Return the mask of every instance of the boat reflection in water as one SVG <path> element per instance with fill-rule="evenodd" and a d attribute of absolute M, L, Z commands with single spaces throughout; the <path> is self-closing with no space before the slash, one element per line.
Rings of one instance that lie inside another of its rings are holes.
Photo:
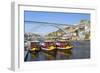
<path fill-rule="evenodd" d="M 56 58 L 57 60 L 70 59 L 71 55 L 72 55 L 72 51 L 70 50 L 66 50 L 62 49 L 64 50 L 58 50 L 57 53 Z"/>
<path fill-rule="evenodd" d="M 59 60 L 70 59 L 71 55 L 72 55 L 72 51 L 70 50 L 57 50 L 56 52 L 52 51 L 51 52 L 47 51 L 37 52 L 39 53 L 32 53 L 31 51 L 30 56 L 30 60 L 27 61 L 37 61 L 50 60 Z"/>
<path fill-rule="evenodd" d="M 29 58 L 30 56 L 29 60 L 26 61 L 40 61 L 53 60 L 59 60 L 70 59 L 71 55 L 72 55 L 72 51 L 70 50 L 64 50 L 63 48 L 63 50 L 49 51 L 42 51 L 35 53 L 30 52 L 30 54 Z"/>
<path fill-rule="evenodd" d="M 36 54 L 31 53 L 31 58 L 34 59 L 38 58 L 38 56 L 40 55 Z"/>
<path fill-rule="evenodd" d="M 56 52 L 49 52 L 51 53 L 47 52 L 43 52 L 44 58 L 46 60 L 56 60 Z"/>
<path fill-rule="evenodd" d="M 50 53 L 52 52 L 48 53 L 50 52 L 43 52 L 45 59 L 46 60 L 59 60 L 70 59 L 71 55 L 72 55 L 72 51 L 70 50 L 58 50 L 55 52 Z"/>

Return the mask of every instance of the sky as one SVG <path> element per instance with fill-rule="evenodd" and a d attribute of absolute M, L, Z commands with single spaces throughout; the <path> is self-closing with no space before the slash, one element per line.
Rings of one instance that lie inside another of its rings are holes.
<path fill-rule="evenodd" d="M 36 11 L 24 11 L 24 21 L 25 25 L 24 23 L 25 27 L 25 32 L 31 32 L 42 35 L 45 35 L 51 32 L 58 30 L 59 29 L 53 26 L 47 25 L 49 24 L 44 24 L 42 23 L 43 24 L 33 22 L 33 21 L 42 22 L 55 23 L 59 23 L 55 26 L 62 26 L 63 24 L 74 25 L 80 22 L 80 20 L 90 20 L 90 14 L 84 13 L 71 13 L 57 12 L 50 12 Z"/>

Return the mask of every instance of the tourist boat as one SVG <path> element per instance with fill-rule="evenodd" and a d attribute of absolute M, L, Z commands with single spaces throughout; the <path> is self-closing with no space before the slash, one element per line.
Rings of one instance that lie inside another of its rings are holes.
<path fill-rule="evenodd" d="M 62 49 L 69 50 L 73 48 L 73 46 L 68 42 L 56 42 L 56 45 L 57 49 Z"/>
<path fill-rule="evenodd" d="M 52 51 L 50 52 L 56 51 L 56 45 L 52 42 L 45 42 L 41 43 L 41 50 L 45 51 L 46 52 L 47 51 L 48 52 Z"/>
<path fill-rule="evenodd" d="M 34 54 L 39 52 L 40 51 L 39 42 L 35 41 L 31 41 L 30 44 L 30 50 L 29 48 L 30 53 L 33 53 Z"/>

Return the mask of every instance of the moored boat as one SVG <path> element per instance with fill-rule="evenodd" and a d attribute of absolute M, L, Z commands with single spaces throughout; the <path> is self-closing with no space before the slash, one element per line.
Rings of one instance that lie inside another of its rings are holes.
<path fill-rule="evenodd" d="M 66 49 L 64 50 L 69 50 L 73 48 L 72 44 L 71 44 L 68 42 L 57 42 L 56 45 L 57 49 L 62 49 L 60 50 L 64 49 L 62 50 Z"/>
<path fill-rule="evenodd" d="M 45 42 L 41 44 L 41 49 L 44 51 L 50 51 L 48 52 L 52 51 L 50 52 L 55 51 L 56 51 L 56 45 L 52 42 Z"/>
<path fill-rule="evenodd" d="M 38 53 L 40 49 L 39 44 L 40 43 L 35 41 L 36 42 L 31 41 L 33 42 L 30 42 L 30 46 L 32 46 L 30 48 L 32 49 L 29 49 L 30 53 L 34 53 L 32 54 Z"/>

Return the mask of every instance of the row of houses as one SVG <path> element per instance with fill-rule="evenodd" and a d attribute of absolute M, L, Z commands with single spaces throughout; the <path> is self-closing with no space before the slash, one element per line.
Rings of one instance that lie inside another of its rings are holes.
<path fill-rule="evenodd" d="M 90 25 L 89 21 L 85 21 L 87 20 L 83 21 L 76 25 L 67 27 L 62 29 L 65 31 L 60 30 L 60 29 L 54 32 L 50 33 L 47 35 L 45 37 L 46 40 L 54 40 L 52 41 L 59 40 L 63 40 L 61 41 L 68 40 L 90 40 Z"/>

